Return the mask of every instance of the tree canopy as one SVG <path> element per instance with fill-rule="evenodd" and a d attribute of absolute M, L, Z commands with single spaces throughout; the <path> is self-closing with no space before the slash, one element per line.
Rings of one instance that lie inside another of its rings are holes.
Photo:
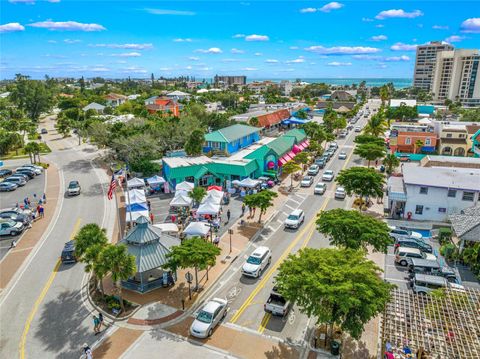
<path fill-rule="evenodd" d="M 32 80 L 25 76 L 17 74 L 15 80 L 13 89 L 12 89 L 10 97 L 15 104 L 26 114 L 28 118 L 37 123 L 41 113 L 49 111 L 53 105 L 53 94 L 52 89 L 48 86 L 48 82 L 44 82 L 36 80 Z"/>
<path fill-rule="evenodd" d="M 391 175 L 396 168 L 400 165 L 400 160 L 393 154 L 388 154 L 384 157 L 383 161 L 383 165 L 385 166 L 386 173 L 389 175 Z"/>
<path fill-rule="evenodd" d="M 289 161 L 283 165 L 282 172 L 287 175 L 290 175 L 301 170 L 302 169 L 300 165 L 298 165 L 295 161 L 291 160 L 293 161 Z M 293 186 L 293 176 L 291 176 L 291 186 Z"/>
<path fill-rule="evenodd" d="M 349 195 L 354 194 L 361 197 L 374 197 L 374 198 L 383 196 L 383 186 L 385 182 L 383 175 L 371 168 L 359 167 L 352 167 L 341 171 L 340 171 L 337 177 L 336 181 L 345 188 L 346 193 Z"/>
<path fill-rule="evenodd" d="M 374 218 L 354 210 L 336 209 L 326 211 L 322 211 L 318 216 L 316 222 L 318 231 L 329 237 L 330 243 L 336 246 L 358 250 L 359 249 L 366 249 L 369 245 L 373 247 L 375 251 L 387 253 L 387 248 L 392 242 L 387 224 Z"/>
<path fill-rule="evenodd" d="M 378 145 L 380 146 L 384 146 L 385 142 L 386 141 L 382 138 L 368 134 L 360 134 L 355 137 L 354 142 L 357 144 L 373 143 Z"/>
<path fill-rule="evenodd" d="M 185 151 L 188 156 L 197 156 L 202 154 L 202 146 L 205 140 L 204 139 L 204 133 L 201 129 L 196 129 L 188 136 L 188 140 L 185 144 Z"/>
<path fill-rule="evenodd" d="M 295 254 L 291 254 L 280 266 L 276 278 L 276 284 L 280 293 L 288 300 L 295 302 L 301 312 L 316 319 L 318 323 L 334 324 L 338 325 L 356 339 L 360 338 L 364 325 L 371 319 L 384 310 L 386 304 L 390 298 L 390 292 L 393 286 L 383 281 L 378 274 L 382 271 L 371 261 L 366 259 L 363 252 L 347 249 L 324 248 L 320 249 L 306 248 Z"/>
<path fill-rule="evenodd" d="M 365 134 L 370 134 L 377 137 L 381 135 L 386 131 L 387 127 L 387 126 L 383 112 L 380 109 L 378 112 L 369 119 L 364 129 Z"/>
<path fill-rule="evenodd" d="M 370 166 L 370 162 L 378 159 L 384 157 L 385 153 L 385 150 L 383 145 L 381 146 L 377 144 L 373 143 L 364 143 L 356 146 L 353 153 L 368 161 L 368 167 Z"/>
<path fill-rule="evenodd" d="M 264 214 L 269 207 L 273 206 L 273 199 L 277 197 L 277 193 L 269 190 L 264 190 L 255 194 L 246 195 L 244 199 L 244 203 L 251 208 L 260 208 L 259 219 L 258 221 L 260 224 L 262 215 Z"/>
<path fill-rule="evenodd" d="M 76 255 L 80 258 L 85 254 L 88 249 L 93 246 L 98 244 L 102 245 L 106 245 L 108 241 L 106 234 L 106 230 L 94 223 L 90 223 L 85 225 L 84 225 L 74 237 L 75 243 L 75 247 Z"/>

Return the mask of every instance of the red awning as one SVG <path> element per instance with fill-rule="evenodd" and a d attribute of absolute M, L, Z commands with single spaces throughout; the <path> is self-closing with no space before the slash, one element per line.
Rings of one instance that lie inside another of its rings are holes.
<path fill-rule="evenodd" d="M 302 151 L 302 147 L 301 149 L 298 145 L 294 145 L 292 149 L 292 151 L 296 154 Z"/>
<path fill-rule="evenodd" d="M 293 159 L 296 155 L 293 151 L 290 151 L 287 155 Z"/>
<path fill-rule="evenodd" d="M 279 166 L 283 166 L 287 161 L 282 157 L 283 158 L 279 158 L 278 163 Z"/>
<path fill-rule="evenodd" d="M 302 141 L 302 143 L 298 144 L 298 147 L 303 151 L 305 149 L 305 145 Z"/>
<path fill-rule="evenodd" d="M 285 154 L 285 155 L 281 157 L 287 162 L 293 159 L 290 155 L 289 157 L 289 154 Z"/>

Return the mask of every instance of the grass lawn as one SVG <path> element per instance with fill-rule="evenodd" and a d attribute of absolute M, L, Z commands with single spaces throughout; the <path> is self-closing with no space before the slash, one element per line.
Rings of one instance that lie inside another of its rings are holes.
<path fill-rule="evenodd" d="M 28 153 L 25 153 L 24 148 L 20 148 L 16 151 L 11 151 L 6 155 L 1 156 L 0 158 L 3 160 L 11 159 L 16 158 L 25 158 L 29 157 Z M 51 152 L 51 150 L 45 143 L 39 142 L 40 148 L 40 155 L 46 154 Z"/>

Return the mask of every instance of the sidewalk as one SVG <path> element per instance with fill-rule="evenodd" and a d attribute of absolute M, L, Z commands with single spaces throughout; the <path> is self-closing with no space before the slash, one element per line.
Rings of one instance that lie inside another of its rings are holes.
<path fill-rule="evenodd" d="M 0 263 L 0 292 L 6 288 L 19 269 L 40 240 L 42 239 L 45 232 L 48 228 L 51 222 L 54 217 L 59 197 L 60 180 L 58 168 L 54 165 L 50 164 L 49 168 L 44 172 L 46 177 L 47 185 L 46 192 L 47 202 L 44 206 L 45 210 L 45 217 L 34 222 L 31 228 L 26 231 L 15 248 L 8 253 Z"/>
<path fill-rule="evenodd" d="M 111 359 L 117 359 L 142 335 L 143 331 L 139 330 L 134 330 L 120 327 L 113 334 L 108 337 L 102 342 L 100 346 L 93 350 L 93 358 L 98 359 L 98 358 Z"/>

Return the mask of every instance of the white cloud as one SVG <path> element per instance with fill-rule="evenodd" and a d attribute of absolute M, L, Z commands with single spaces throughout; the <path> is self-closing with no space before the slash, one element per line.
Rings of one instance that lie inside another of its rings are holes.
<path fill-rule="evenodd" d="M 220 60 L 225 63 L 239 62 L 241 60 L 234 58 L 227 58 Z"/>
<path fill-rule="evenodd" d="M 448 30 L 449 28 L 449 26 L 435 25 L 434 26 L 433 24 L 432 29 L 441 30 Z"/>
<path fill-rule="evenodd" d="M 126 67 L 121 69 L 122 72 L 125 73 L 138 73 L 142 74 L 147 73 L 147 70 L 144 68 L 139 67 L 135 66 L 129 66 L 131 67 Z"/>
<path fill-rule="evenodd" d="M 188 58 L 190 59 L 188 60 L 194 61 L 198 61 L 199 59 L 199 57 L 195 57 L 193 56 Z"/>
<path fill-rule="evenodd" d="M 364 22 L 373 22 L 374 20 L 370 18 L 363 17 L 362 20 Z"/>
<path fill-rule="evenodd" d="M 378 24 L 374 26 L 377 28 L 384 28 L 384 25 L 382 24 Z"/>
<path fill-rule="evenodd" d="M 461 31 L 465 33 L 480 33 L 480 18 L 470 18 L 464 21 L 463 21 L 460 27 L 461 27 Z"/>
<path fill-rule="evenodd" d="M 246 36 L 245 35 L 245 40 L 248 41 L 269 41 L 269 37 L 265 35 L 261 35 L 254 34 Z"/>
<path fill-rule="evenodd" d="M 417 45 L 413 44 L 406 44 L 399 42 L 396 43 L 390 47 L 391 50 L 396 51 L 415 51 L 417 47 Z"/>
<path fill-rule="evenodd" d="M 405 55 L 401 55 L 403 56 L 399 56 L 387 57 L 383 59 L 383 60 L 387 62 L 401 62 L 410 61 L 410 57 Z"/>
<path fill-rule="evenodd" d="M 384 41 L 388 39 L 387 36 L 383 35 L 380 35 L 376 36 L 372 36 L 370 39 L 373 41 Z"/>
<path fill-rule="evenodd" d="M 199 49 L 195 50 L 195 52 L 204 53 L 215 54 L 219 54 L 223 52 L 220 48 L 214 47 L 207 49 Z"/>
<path fill-rule="evenodd" d="M 192 66 L 188 65 L 190 66 L 186 66 L 185 69 L 190 70 L 192 69 Z"/>
<path fill-rule="evenodd" d="M 300 48 L 297 46 L 290 46 L 289 49 L 292 50 L 297 50 Z"/>
<path fill-rule="evenodd" d="M 149 43 L 141 44 L 133 43 L 129 43 L 131 44 L 91 44 L 88 46 L 95 47 L 101 47 L 119 49 L 125 49 L 138 50 L 151 49 L 153 48 L 153 44 Z"/>
<path fill-rule="evenodd" d="M 256 68 L 250 67 L 246 67 L 241 69 L 244 71 L 255 71 L 259 70 Z"/>
<path fill-rule="evenodd" d="M 171 71 L 172 69 L 173 68 L 166 67 L 162 67 L 158 69 L 161 71 Z"/>
<path fill-rule="evenodd" d="M 18 3 L 33 4 L 35 3 L 35 0 L 7 0 L 11 3 Z"/>
<path fill-rule="evenodd" d="M 64 39 L 64 41 L 63 39 L 64 43 L 71 44 L 79 43 L 83 41 L 82 40 L 76 39 Z"/>
<path fill-rule="evenodd" d="M 390 18 L 415 18 L 424 15 L 422 11 L 418 10 L 415 10 L 411 12 L 407 12 L 402 9 L 393 9 L 389 10 L 385 10 L 376 15 L 376 19 L 382 20 Z"/>
<path fill-rule="evenodd" d="M 243 34 L 236 34 L 231 37 L 235 38 L 243 38 L 247 35 Z"/>
<path fill-rule="evenodd" d="M 288 60 L 284 62 L 288 64 L 297 63 L 304 63 L 305 61 L 305 59 L 301 57 L 298 58 L 293 60 Z"/>
<path fill-rule="evenodd" d="M 172 10 L 168 9 L 160 9 L 146 8 L 145 11 L 151 14 L 158 15 L 168 15 L 187 16 L 191 16 L 195 15 L 195 12 L 189 11 Z"/>
<path fill-rule="evenodd" d="M 383 58 L 381 56 L 373 55 L 353 55 L 352 58 L 360 60 L 379 60 Z"/>
<path fill-rule="evenodd" d="M 57 41 L 55 40 L 48 40 L 48 43 L 57 43 Z"/>
<path fill-rule="evenodd" d="M 53 3 L 60 3 L 60 0 L 47 0 L 48 2 Z"/>
<path fill-rule="evenodd" d="M 453 35 L 448 37 L 443 41 L 450 43 L 459 42 L 466 38 L 463 36 Z"/>
<path fill-rule="evenodd" d="M 242 50 L 236 48 L 232 48 L 230 52 L 233 54 L 241 54 L 246 53 L 244 52 L 246 51 Z"/>
<path fill-rule="evenodd" d="M 333 10 L 336 10 L 341 8 L 345 6 L 344 5 L 340 3 L 336 2 L 330 2 L 317 10 L 328 13 L 329 12 Z"/>
<path fill-rule="evenodd" d="M 140 57 L 141 55 L 141 53 L 137 52 L 131 52 L 127 53 L 114 54 L 111 56 L 124 57 Z"/>
<path fill-rule="evenodd" d="M 102 66 L 96 66 L 98 67 L 89 68 L 90 71 L 95 72 L 106 72 L 110 71 L 110 69 Z"/>
<path fill-rule="evenodd" d="M 269 64 L 279 63 L 279 61 L 275 59 L 269 59 L 265 60 L 265 63 L 271 63 Z"/>
<path fill-rule="evenodd" d="M 83 31 L 87 32 L 102 31 L 107 29 L 101 25 L 93 23 L 81 23 L 74 21 L 59 22 L 49 21 L 44 21 L 42 22 L 38 22 L 27 25 L 29 26 L 39 28 L 44 28 L 49 30 L 68 31 Z"/>
<path fill-rule="evenodd" d="M 14 32 L 23 31 L 25 30 L 25 27 L 21 25 L 21 24 L 17 22 L 18 23 L 9 23 L 2 25 L 0 25 L 0 33 Z"/>
<path fill-rule="evenodd" d="M 310 7 L 308 8 L 304 8 L 300 9 L 300 12 L 303 13 L 313 13 L 317 12 L 317 8 L 314 8 Z"/>
<path fill-rule="evenodd" d="M 357 46 L 353 47 L 345 46 L 330 47 L 316 46 L 311 46 L 304 49 L 307 51 L 327 55 L 346 55 L 363 54 L 376 53 L 382 51 L 378 48 L 370 47 Z"/>
<path fill-rule="evenodd" d="M 349 62 L 338 62 L 334 61 L 334 62 L 327 63 L 328 66 L 340 67 L 341 66 L 350 66 L 353 64 Z"/>
<path fill-rule="evenodd" d="M 173 42 L 192 42 L 192 39 L 190 38 L 177 38 L 173 39 Z"/>
<path fill-rule="evenodd" d="M 253 55 L 258 56 L 262 56 L 263 54 L 259 52 L 257 52 Z"/>

